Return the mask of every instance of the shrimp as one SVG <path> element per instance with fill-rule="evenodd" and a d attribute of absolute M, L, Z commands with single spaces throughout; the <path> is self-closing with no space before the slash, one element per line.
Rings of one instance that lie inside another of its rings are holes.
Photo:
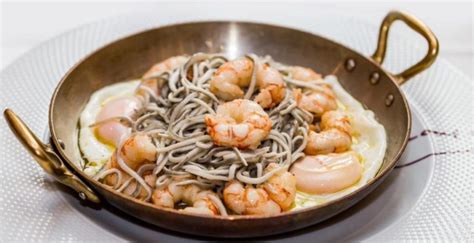
<path fill-rule="evenodd" d="M 299 191 L 311 194 L 321 194 L 337 192 L 355 184 L 362 176 L 363 169 L 356 153 L 352 151 L 344 153 L 338 154 L 319 155 L 313 156 L 306 156 L 295 162 L 290 171 L 296 176 L 296 186 Z"/>
<path fill-rule="evenodd" d="M 189 205 L 193 205 L 182 209 L 183 211 L 200 214 L 213 215 L 218 215 L 226 212 L 222 212 L 219 210 L 224 210 L 222 205 L 216 205 L 217 203 L 211 199 L 211 197 L 219 199 L 218 198 L 217 194 L 209 190 L 204 190 L 198 186 L 193 184 L 183 185 L 177 185 L 176 181 L 168 184 L 165 188 L 159 189 L 154 189 L 152 196 L 152 202 L 156 205 L 161 207 L 170 208 L 174 208 L 174 205 L 179 202 L 183 202 Z"/>
<path fill-rule="evenodd" d="M 133 170 L 136 171 L 144 164 L 154 163 L 156 159 L 156 148 L 153 144 L 151 140 L 148 136 L 141 134 L 137 134 L 130 137 L 125 140 L 123 145 L 118 152 L 119 155 L 125 164 Z M 122 180 L 118 182 L 120 186 L 131 177 L 121 168 L 117 160 L 117 150 L 111 157 L 105 165 L 105 169 L 116 168 L 122 172 Z M 152 186 L 156 180 L 156 175 L 152 174 L 144 174 L 144 178 L 148 185 Z M 114 185 L 117 183 L 115 174 L 111 174 L 105 179 L 105 183 L 109 185 Z M 135 181 L 125 188 L 125 193 L 130 195 L 134 191 L 136 186 L 136 182 Z M 146 193 L 142 189 L 142 193 Z M 132 190 L 131 192 L 128 190 Z"/>
<path fill-rule="evenodd" d="M 104 178 L 104 184 L 111 186 L 116 186 L 118 187 L 123 184 L 131 177 L 121 169 L 117 162 L 115 153 L 113 153 L 111 157 L 104 166 L 106 170 L 113 168 L 119 169 L 122 173 L 121 181 L 117 181 L 117 178 L 115 174 L 111 174 Z M 142 175 L 147 185 L 153 188 L 157 177 L 152 171 L 147 171 Z M 131 195 L 135 192 L 137 185 L 137 181 L 131 181 L 128 186 L 124 188 L 123 192 L 127 195 Z M 146 191 L 142 187 L 139 192 L 138 197 L 144 198 L 146 195 Z M 115 184 L 118 183 L 118 185 Z"/>
<path fill-rule="evenodd" d="M 288 68 L 288 71 L 292 78 L 296 80 L 307 81 L 321 80 L 322 79 L 322 75 L 309 68 L 302 67 L 298 66 L 292 66 Z"/>
<path fill-rule="evenodd" d="M 213 75 L 210 82 L 210 91 L 225 101 L 230 101 L 235 99 L 244 98 L 244 91 L 241 89 L 249 86 L 253 68 L 253 62 L 246 57 L 242 57 L 237 59 L 227 62 L 220 66 L 217 70 Z"/>
<path fill-rule="evenodd" d="M 157 79 L 151 78 L 167 71 L 170 71 L 184 64 L 188 59 L 188 57 L 184 56 L 175 56 L 168 58 L 152 66 L 142 77 L 143 80 L 141 84 L 151 89 L 155 94 L 159 94 L 160 90 L 160 86 Z M 143 90 L 139 90 L 136 92 L 140 95 L 143 95 Z"/>
<path fill-rule="evenodd" d="M 296 192 L 296 177 L 285 169 L 282 169 L 278 171 L 267 180 L 256 188 L 255 188 L 250 185 L 244 186 L 241 182 L 234 180 L 226 184 L 223 193 L 224 201 L 228 208 L 238 214 L 253 215 L 273 215 L 289 210 L 295 198 Z M 275 163 L 270 163 L 265 169 L 265 173 L 278 169 L 278 165 Z"/>
<path fill-rule="evenodd" d="M 136 134 L 126 139 L 121 148 L 119 152 L 121 157 L 124 161 L 132 170 L 136 170 L 142 165 L 146 163 L 155 163 L 157 155 L 156 147 L 153 143 L 150 137 L 144 134 Z"/>
<path fill-rule="evenodd" d="M 350 135 L 352 132 L 352 128 L 351 123 L 349 118 L 344 112 L 340 111 L 328 111 L 323 114 L 321 118 L 320 126 L 322 130 L 326 130 L 328 129 L 335 128 Z"/>
<path fill-rule="evenodd" d="M 321 116 L 324 112 L 337 109 L 336 97 L 330 85 L 328 84 L 316 84 L 318 87 L 317 91 L 316 89 L 307 90 L 303 92 L 301 89 L 293 89 L 293 95 L 299 107 L 314 114 L 316 116 Z M 298 66 L 293 66 L 287 69 L 289 73 L 293 79 L 308 82 L 319 80 L 323 79 L 322 78 L 321 74 L 317 73 L 312 69 Z"/>
<path fill-rule="evenodd" d="M 347 134 L 337 129 L 330 129 L 318 133 L 310 130 L 308 137 L 308 142 L 305 148 L 304 152 L 309 155 L 324 154 L 335 152 L 337 153 L 347 151 L 350 147 L 352 142 L 351 137 Z"/>
<path fill-rule="evenodd" d="M 213 141 L 216 145 L 228 147 L 236 147 L 242 149 L 255 149 L 268 135 L 272 127 L 272 123 L 267 113 L 256 103 L 249 100 L 237 99 L 218 106 L 215 115 L 205 115 L 205 122 L 207 126 L 207 130 Z"/>
<path fill-rule="evenodd" d="M 226 184 L 223 194 L 224 202 L 228 208 L 237 214 L 252 215 L 262 215 L 269 216 L 279 214 L 281 210 L 280 206 L 274 201 L 270 198 L 268 194 L 264 189 L 260 188 L 255 188 L 250 185 L 245 186 L 240 182 L 236 180 L 232 180 Z"/>
<path fill-rule="evenodd" d="M 272 200 L 276 202 L 280 207 L 284 211 L 288 210 L 292 204 L 295 199 L 296 191 L 296 179 L 294 175 L 286 170 L 280 170 L 267 180 L 262 186 Z M 272 171 L 278 167 L 278 165 L 274 163 L 270 163 L 265 169 L 266 172 Z"/>
<path fill-rule="evenodd" d="M 251 60 L 245 57 L 243 57 L 227 62 L 220 66 L 213 75 L 210 82 L 210 91 L 225 101 L 230 101 L 236 99 L 242 98 L 245 96 L 243 89 L 249 87 L 252 76 L 252 72 L 255 65 Z M 285 89 L 286 85 L 281 74 L 275 69 L 266 64 L 258 64 L 256 72 L 256 88 L 260 91 L 255 98 L 255 101 L 264 108 L 270 108 L 275 106 L 283 100 L 285 96 Z"/>
<path fill-rule="evenodd" d="M 261 92 L 255 97 L 255 101 L 265 109 L 274 107 L 278 104 L 285 98 L 286 90 L 286 84 L 283 79 L 282 75 L 275 69 L 266 64 L 264 64 L 259 66 L 257 73 L 256 79 L 257 83 L 257 87 Z"/>
<path fill-rule="evenodd" d="M 321 88 L 318 90 L 313 90 L 302 93 L 301 89 L 293 89 L 293 95 L 297 103 L 298 107 L 312 113 L 317 117 L 321 116 L 324 112 L 337 109 L 336 97 L 330 86 L 326 84 L 317 85 Z"/>
<path fill-rule="evenodd" d="M 351 134 L 352 130 L 350 121 L 347 115 L 340 111 L 330 111 L 323 114 L 320 125 L 322 131 L 318 133 L 310 130 L 308 137 L 309 137 L 308 142 L 305 148 L 304 152 L 309 155 L 324 154 L 335 152 L 337 153 L 342 152 L 349 150 L 352 143 L 352 139 Z"/>

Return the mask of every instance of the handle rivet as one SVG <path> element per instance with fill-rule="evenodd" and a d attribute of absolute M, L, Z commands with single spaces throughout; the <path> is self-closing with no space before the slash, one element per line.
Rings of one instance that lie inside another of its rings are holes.
<path fill-rule="evenodd" d="M 83 192 L 79 192 L 79 196 L 82 200 L 86 200 L 87 198 L 86 194 Z"/>
<path fill-rule="evenodd" d="M 345 65 L 346 70 L 350 72 L 354 70 L 356 66 L 356 63 L 354 59 L 350 58 L 346 60 Z"/>
<path fill-rule="evenodd" d="M 380 79 L 380 74 L 377 72 L 373 72 L 370 76 L 369 80 L 372 85 L 374 85 L 378 84 L 378 83 Z"/>
<path fill-rule="evenodd" d="M 386 97 L 385 101 L 385 105 L 388 107 L 392 105 L 394 100 L 394 98 L 393 94 L 388 94 Z"/>

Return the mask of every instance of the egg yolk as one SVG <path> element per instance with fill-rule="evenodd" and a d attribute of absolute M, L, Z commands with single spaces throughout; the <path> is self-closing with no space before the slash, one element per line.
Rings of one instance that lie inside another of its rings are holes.
<path fill-rule="evenodd" d="M 115 117 L 131 117 L 140 107 L 141 103 L 139 99 L 135 97 L 122 97 L 124 98 L 119 98 L 109 101 L 104 105 L 99 113 L 96 118 L 96 122 Z M 121 140 L 122 136 L 127 135 L 130 131 L 130 127 L 124 124 L 117 120 L 112 120 L 105 123 L 98 125 L 95 129 L 95 133 L 98 139 L 103 142 L 117 147 Z"/>
<path fill-rule="evenodd" d="M 346 153 L 326 155 L 306 156 L 295 163 L 291 169 L 291 172 L 295 175 L 297 183 L 296 184 L 298 190 L 310 194 L 318 194 L 333 193 L 346 188 L 356 183 L 362 175 L 363 169 L 355 152 L 346 152 Z"/>

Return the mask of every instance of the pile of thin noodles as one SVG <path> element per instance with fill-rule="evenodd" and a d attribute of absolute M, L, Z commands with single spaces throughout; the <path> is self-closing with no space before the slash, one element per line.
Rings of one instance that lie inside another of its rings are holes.
<path fill-rule="evenodd" d="M 213 190 L 220 194 L 226 182 L 236 179 L 246 184 L 258 185 L 264 182 L 280 169 L 288 169 L 292 163 L 304 156 L 303 151 L 306 145 L 309 127 L 313 119 L 313 115 L 299 108 L 292 94 L 291 89 L 296 87 L 307 88 L 317 88 L 316 84 L 293 80 L 286 71 L 287 67 L 274 61 L 269 57 L 259 57 L 253 54 L 246 55 L 255 63 L 266 63 L 281 72 L 287 84 L 286 96 L 283 101 L 273 108 L 265 110 L 272 121 L 272 129 L 268 136 L 255 150 L 240 150 L 236 148 L 216 146 L 208 134 L 204 118 L 208 114 L 215 114 L 218 105 L 224 103 L 209 91 L 210 80 L 214 72 L 223 64 L 228 61 L 224 56 L 217 54 L 196 53 L 184 65 L 169 72 L 165 72 L 149 78 L 159 80 L 160 92 L 159 97 L 148 87 L 141 85 L 137 88 L 145 91 L 144 100 L 144 109 L 139 110 L 134 118 L 124 117 L 119 118 L 132 126 L 132 134 L 141 133 L 150 136 L 157 148 L 158 155 L 155 164 L 144 164 L 136 172 L 128 167 L 120 157 L 116 158 L 122 171 L 115 168 L 104 169 L 94 177 L 98 180 L 112 174 L 117 174 L 115 189 L 122 191 L 133 181 L 139 182 L 132 196 L 137 197 L 142 186 L 147 193 L 145 200 L 149 200 L 151 196 L 151 189 L 144 180 L 143 174 L 152 172 L 157 175 L 156 188 L 161 187 L 179 179 L 178 185 L 196 184 L 204 188 Z M 256 88 L 256 72 L 254 68 L 250 85 L 245 91 L 245 99 L 252 99 L 259 92 Z M 263 173 L 268 163 L 276 163 L 282 166 L 278 169 Z M 130 178 L 121 185 L 122 172 L 129 174 Z"/>

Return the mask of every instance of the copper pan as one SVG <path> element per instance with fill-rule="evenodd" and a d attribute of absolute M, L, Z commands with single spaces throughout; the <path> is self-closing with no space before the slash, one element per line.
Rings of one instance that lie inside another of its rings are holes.
<path fill-rule="evenodd" d="M 11 110 L 5 110 L 4 115 L 10 127 L 20 141 L 44 170 L 62 183 L 76 191 L 81 199 L 99 203 L 105 201 L 137 218 L 167 229 L 193 234 L 218 237 L 248 237 L 269 235 L 296 230 L 323 221 L 350 207 L 363 198 L 378 186 L 392 170 L 401 154 L 406 146 L 411 127 L 411 120 L 409 106 L 399 86 L 406 81 L 427 68 L 434 62 L 438 53 L 438 40 L 427 26 L 409 14 L 393 11 L 386 16 L 381 25 L 377 47 L 373 56 L 366 57 L 340 44 L 313 34 L 293 29 L 270 25 L 244 22 L 195 22 L 166 26 L 135 34 L 116 41 L 94 52 L 71 68 L 59 83 L 51 100 L 49 114 L 49 124 L 52 144 L 43 144 Z M 93 92 L 107 85 L 124 80 L 140 77 L 153 63 L 171 56 L 181 54 L 191 54 L 197 52 L 224 52 L 232 56 L 242 55 L 251 52 L 260 55 L 270 55 L 276 60 L 291 64 L 311 67 L 324 74 L 334 73 L 338 77 L 345 89 L 376 114 L 377 119 L 384 125 L 388 136 L 388 145 L 383 164 L 376 177 L 363 187 L 337 200 L 298 211 L 293 211 L 270 217 L 254 216 L 209 217 L 187 214 L 182 212 L 160 208 L 120 194 L 85 175 L 78 166 L 79 157 L 77 141 L 77 124 L 82 109 Z M 397 20 L 401 20 L 425 38 L 428 43 L 428 52 L 422 60 L 401 73 L 394 75 L 381 67 L 386 52 L 388 32 L 392 23 Z"/>

